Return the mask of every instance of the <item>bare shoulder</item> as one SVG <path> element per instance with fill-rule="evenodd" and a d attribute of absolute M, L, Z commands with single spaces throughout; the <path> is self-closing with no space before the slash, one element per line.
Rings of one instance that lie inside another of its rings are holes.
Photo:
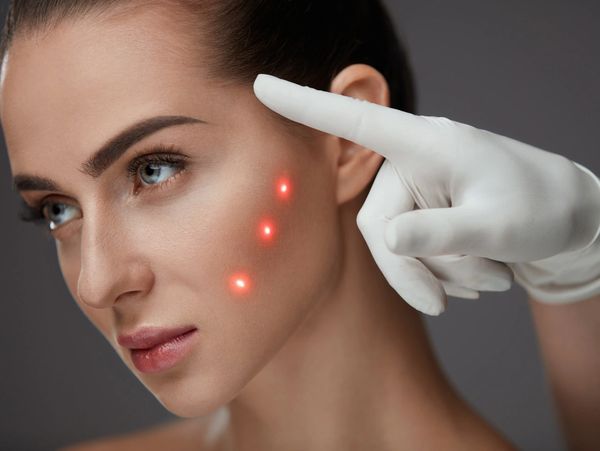
<path fill-rule="evenodd" d="M 153 427 L 134 431 L 125 434 L 77 443 L 59 449 L 58 451 L 150 451 L 156 450 L 191 451 L 208 451 L 212 448 L 206 444 L 210 441 L 209 433 L 215 428 L 210 426 L 216 421 L 213 415 L 199 418 L 171 420 Z"/>

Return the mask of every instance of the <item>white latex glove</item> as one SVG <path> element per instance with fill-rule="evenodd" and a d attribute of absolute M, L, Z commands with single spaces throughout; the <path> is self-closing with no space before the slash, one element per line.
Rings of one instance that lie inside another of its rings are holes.
<path fill-rule="evenodd" d="M 548 152 L 518 141 L 442 117 L 420 116 L 353 98 L 298 85 L 272 76 L 260 74 L 254 84 L 254 92 L 260 101 L 274 111 L 296 122 L 354 142 L 380 154 L 385 158 L 366 200 L 357 217 L 357 224 L 378 266 L 388 282 L 406 302 L 421 312 L 432 315 L 439 315 L 447 305 L 446 294 L 467 297 L 475 290 L 486 289 L 500 291 L 510 288 L 512 274 L 534 299 L 545 302 L 566 303 L 588 298 L 600 292 L 600 180 L 588 169 L 560 155 Z M 443 281 L 432 264 L 447 275 L 454 278 Z"/>

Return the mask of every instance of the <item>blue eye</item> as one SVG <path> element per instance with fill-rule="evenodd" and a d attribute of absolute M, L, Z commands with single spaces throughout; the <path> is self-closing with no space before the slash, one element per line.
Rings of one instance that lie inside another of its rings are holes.
<path fill-rule="evenodd" d="M 152 164 L 148 165 L 145 165 L 146 170 L 142 170 L 140 174 L 140 179 L 146 183 L 152 185 L 160 181 L 155 179 L 157 178 L 160 179 L 160 177 L 164 172 L 164 165 L 156 164 Z M 170 168 L 166 171 L 168 175 L 170 170 L 174 172 L 172 167 L 168 167 Z M 144 179 L 147 175 L 150 179 L 150 181 Z"/>
<path fill-rule="evenodd" d="M 156 153 L 156 148 L 153 153 L 141 155 L 133 159 L 128 166 L 127 171 L 129 179 L 134 182 L 134 195 L 140 191 L 140 185 L 142 191 L 150 191 L 156 189 L 166 188 L 168 184 L 174 180 L 187 166 L 184 155 L 176 151 L 171 147 L 167 148 L 161 147 L 162 153 Z M 165 177 L 165 175 L 173 174 Z M 142 183 L 138 182 L 141 179 Z"/>
<path fill-rule="evenodd" d="M 59 203 L 48 203 L 44 205 L 44 210 L 48 212 L 45 217 L 49 219 L 49 229 L 54 230 L 61 226 L 65 222 L 74 217 L 73 213 L 65 215 L 65 220 L 61 221 L 59 216 L 64 215 L 65 211 L 69 211 L 72 206 L 67 204 Z"/>
<path fill-rule="evenodd" d="M 62 225 L 62 221 L 59 219 L 62 214 L 70 208 L 74 208 L 71 205 L 62 203 L 45 202 L 41 204 L 31 207 L 22 200 L 21 209 L 18 216 L 21 221 L 34 223 L 37 226 L 45 226 L 45 231 L 49 233 L 57 229 Z M 73 217 L 73 214 L 67 216 Z"/>
<path fill-rule="evenodd" d="M 149 191 L 166 187 L 172 181 L 186 168 L 186 156 L 176 151 L 171 147 L 160 146 L 149 153 L 136 157 L 127 166 L 127 176 L 134 184 L 134 195 L 141 191 Z M 71 211 L 79 209 L 69 204 L 54 202 L 42 202 L 32 207 L 27 204 L 22 199 L 21 210 L 18 215 L 20 220 L 46 226 L 46 232 L 54 231 L 78 215 Z"/>

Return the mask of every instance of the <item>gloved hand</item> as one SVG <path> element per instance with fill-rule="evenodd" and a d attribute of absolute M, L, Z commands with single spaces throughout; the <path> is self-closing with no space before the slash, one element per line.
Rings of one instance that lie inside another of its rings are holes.
<path fill-rule="evenodd" d="M 260 74 L 255 81 L 254 92 L 260 101 L 275 112 L 304 125 L 347 139 L 381 154 L 385 158 L 366 200 L 357 217 L 357 224 L 378 266 L 388 282 L 406 302 L 421 312 L 436 316 L 446 309 L 446 294 L 471 297 L 474 290 L 486 289 L 500 291 L 510 288 L 512 274 L 534 299 L 544 302 L 563 303 L 586 299 L 600 292 L 600 180 L 588 169 L 560 155 L 548 152 L 518 141 L 442 117 L 420 116 L 349 97 L 301 86 L 272 76 Z M 454 279 L 442 280 L 449 275 Z"/>

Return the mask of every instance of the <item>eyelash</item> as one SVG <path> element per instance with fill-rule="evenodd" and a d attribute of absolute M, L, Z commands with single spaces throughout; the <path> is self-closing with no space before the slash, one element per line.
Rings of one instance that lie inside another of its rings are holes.
<path fill-rule="evenodd" d="M 145 194 L 157 190 L 161 190 L 165 188 L 187 168 L 186 156 L 177 150 L 176 146 L 172 145 L 158 145 L 147 152 L 134 156 L 127 166 L 126 171 L 128 180 L 133 181 L 139 180 L 138 169 L 144 165 L 151 165 L 168 166 L 178 170 L 177 172 L 164 181 L 153 185 L 143 185 L 143 182 L 139 184 L 145 186 L 142 190 Z M 30 206 L 21 199 L 21 210 L 18 216 L 21 221 L 30 222 L 38 226 L 47 226 L 49 221 L 44 214 L 44 208 L 48 205 L 69 205 L 58 202 L 40 202 L 32 206 Z M 140 190 L 137 184 L 134 188 L 134 195 L 136 195 Z M 52 234 L 52 230 L 48 227 L 44 229 L 48 234 Z M 55 230 L 57 230 L 63 226 L 59 225 Z"/>

